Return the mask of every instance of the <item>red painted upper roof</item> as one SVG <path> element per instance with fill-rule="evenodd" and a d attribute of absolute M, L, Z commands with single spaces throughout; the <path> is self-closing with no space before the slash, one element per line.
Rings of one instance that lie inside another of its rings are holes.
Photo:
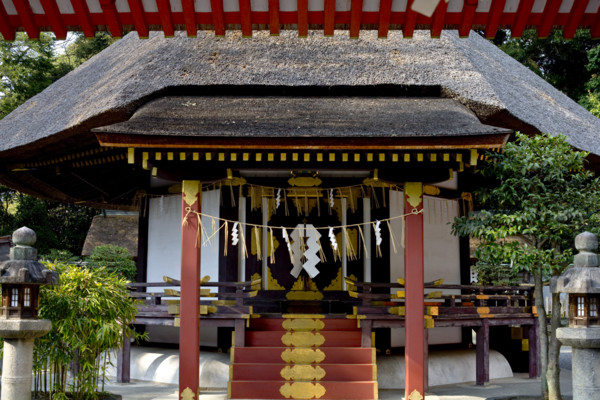
<path fill-rule="evenodd" d="M 278 34 L 281 29 L 297 30 L 300 36 L 306 36 L 308 29 L 322 29 L 325 36 L 333 35 L 334 29 L 347 29 L 351 37 L 358 37 L 361 29 L 377 29 L 380 37 L 386 37 L 390 29 L 403 31 L 404 37 L 411 37 L 414 29 L 429 29 L 432 37 L 438 37 L 442 29 L 458 29 L 461 36 L 467 36 L 470 29 L 483 29 L 488 37 L 493 37 L 498 29 L 507 27 L 516 38 L 527 28 L 536 28 L 542 38 L 547 36 L 552 28 L 562 28 L 566 38 L 572 38 L 577 28 L 589 28 L 593 37 L 600 37 L 600 0 L 2 0 L 0 4 L 0 32 L 6 40 L 13 40 L 16 31 L 23 30 L 32 38 L 38 37 L 41 31 L 52 31 L 59 38 L 65 38 L 67 31 L 81 31 L 87 36 L 93 36 L 96 31 L 109 31 L 114 37 L 121 37 L 125 31 L 137 30 L 140 37 L 147 37 L 152 30 L 163 31 L 166 36 L 172 36 L 176 30 L 183 30 L 195 37 L 197 30 L 214 30 L 217 36 L 223 36 L 227 30 L 241 30 L 244 35 L 251 36 L 253 30 L 270 30 L 271 34 Z"/>

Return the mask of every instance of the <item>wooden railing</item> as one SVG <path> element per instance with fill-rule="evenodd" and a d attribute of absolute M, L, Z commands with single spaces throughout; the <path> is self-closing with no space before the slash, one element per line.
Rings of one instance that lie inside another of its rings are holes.
<path fill-rule="evenodd" d="M 210 282 L 208 277 L 204 277 L 200 283 L 200 310 L 201 318 L 209 320 L 222 320 L 221 322 L 209 323 L 206 325 L 227 326 L 235 326 L 235 320 L 248 320 L 252 314 L 252 306 L 244 304 L 244 299 L 256 296 L 257 292 L 256 288 L 260 287 L 261 280 L 241 282 Z M 129 283 L 129 288 L 131 289 L 130 296 L 135 299 L 140 301 L 137 306 L 138 310 L 135 322 L 139 324 L 156 325 L 179 326 L 180 302 L 180 281 L 169 277 L 163 277 L 164 282 Z M 219 288 L 218 292 L 212 292 L 209 288 Z M 150 288 L 159 288 L 163 290 L 154 291 Z"/>
<path fill-rule="evenodd" d="M 531 318 L 535 311 L 533 306 L 532 286 L 490 286 L 443 284 L 442 280 L 424 283 L 425 290 L 424 297 L 425 307 L 424 314 L 434 321 L 437 327 L 441 323 L 446 326 L 453 326 L 442 322 L 487 318 L 498 319 L 509 319 L 519 320 L 525 318 Z M 405 316 L 404 295 L 404 282 L 401 278 L 395 283 L 383 283 L 359 282 L 346 278 L 347 285 L 350 296 L 361 299 L 361 305 L 355 308 L 355 314 L 365 316 L 362 318 L 379 319 L 392 319 L 396 316 Z M 465 323 L 457 325 L 469 326 Z"/>
<path fill-rule="evenodd" d="M 489 354 L 489 326 L 523 326 L 523 340 L 529 341 L 529 372 L 532 377 L 537 376 L 537 325 L 532 293 L 533 288 L 529 286 L 489 286 L 445 284 L 439 280 L 425 283 L 424 303 L 425 327 L 468 327 L 475 330 L 477 335 L 477 357 L 476 378 L 477 384 L 483 384 L 489 380 L 487 365 Z M 262 292 L 259 300 L 260 280 L 241 282 L 210 282 L 207 276 L 199 283 L 201 294 L 200 303 L 201 323 L 205 326 L 234 327 L 236 346 L 244 347 L 245 329 L 254 314 L 252 304 L 258 301 L 273 304 L 272 310 L 287 310 L 281 303 L 286 301 L 279 292 L 276 297 L 273 291 Z M 390 283 L 359 282 L 346 278 L 348 293 L 343 296 L 337 294 L 326 301 L 341 302 L 353 311 L 351 315 L 332 314 L 327 316 L 333 318 L 355 318 L 362 329 L 362 343 L 364 347 L 371 347 L 371 330 L 378 328 L 402 328 L 405 322 L 404 283 L 403 279 Z M 179 281 L 165 276 L 164 282 L 133 283 L 129 285 L 132 298 L 139 300 L 136 324 L 179 326 Z M 120 356 L 118 381 L 128 382 L 129 376 L 128 361 L 129 343 L 127 340 Z M 218 292 L 211 292 L 209 288 L 219 288 Z"/>

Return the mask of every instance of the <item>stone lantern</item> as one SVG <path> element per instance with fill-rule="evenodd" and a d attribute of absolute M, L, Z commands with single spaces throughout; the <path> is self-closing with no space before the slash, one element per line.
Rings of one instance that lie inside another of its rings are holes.
<path fill-rule="evenodd" d="M 58 284 L 58 274 L 47 269 L 37 261 L 37 250 L 31 246 L 36 243 L 36 233 L 25 226 L 13 232 L 12 240 L 15 245 L 10 251 L 10 260 L 0 263 L 0 283 L 2 287 L 2 304 L 0 316 L 0 337 L 4 338 L 4 349 L 0 400 L 31 400 L 33 349 L 33 342 L 36 337 L 42 336 L 51 330 L 51 321 L 37 319 L 39 292 L 40 284 Z"/>
<path fill-rule="evenodd" d="M 569 327 L 557 329 L 557 338 L 561 343 L 572 347 L 573 400 L 600 400 L 600 323 L 599 319 L 600 305 L 600 270 L 596 251 L 598 247 L 598 237 L 590 232 L 584 232 L 576 237 L 575 246 L 579 253 L 574 258 L 574 266 L 566 270 L 556 281 L 552 291 L 569 293 Z"/>

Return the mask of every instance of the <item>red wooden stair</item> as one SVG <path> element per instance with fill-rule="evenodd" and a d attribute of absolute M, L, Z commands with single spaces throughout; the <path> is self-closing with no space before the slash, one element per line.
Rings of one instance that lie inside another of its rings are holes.
<path fill-rule="evenodd" d="M 374 349 L 369 347 L 361 347 L 361 330 L 357 326 L 356 320 L 344 319 L 326 319 L 318 315 L 284 315 L 284 318 L 263 318 L 253 319 L 245 337 L 245 347 L 232 347 L 232 360 L 230 368 L 229 398 L 236 399 L 323 399 L 370 400 L 377 399 L 378 392 Z"/>

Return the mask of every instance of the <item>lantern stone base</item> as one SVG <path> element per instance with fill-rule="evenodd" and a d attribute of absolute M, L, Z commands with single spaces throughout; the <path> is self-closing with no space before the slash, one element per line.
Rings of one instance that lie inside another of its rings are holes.
<path fill-rule="evenodd" d="M 571 346 L 575 348 L 598 348 L 600 351 L 600 326 L 596 327 L 568 327 L 558 328 L 556 334 L 559 341 L 564 345 Z"/>
<path fill-rule="evenodd" d="M 0 320 L 0 337 L 4 337 L 4 349 L 2 369 L 1 391 L 0 400 L 31 400 L 32 373 L 33 355 L 33 347 L 34 339 L 44 335 L 50 331 L 51 327 L 51 322 L 47 320 Z"/>
<path fill-rule="evenodd" d="M 572 364 L 573 400 L 600 400 L 600 327 L 582 327 L 580 328 L 559 328 L 557 331 L 557 338 L 562 344 L 572 346 Z"/>

